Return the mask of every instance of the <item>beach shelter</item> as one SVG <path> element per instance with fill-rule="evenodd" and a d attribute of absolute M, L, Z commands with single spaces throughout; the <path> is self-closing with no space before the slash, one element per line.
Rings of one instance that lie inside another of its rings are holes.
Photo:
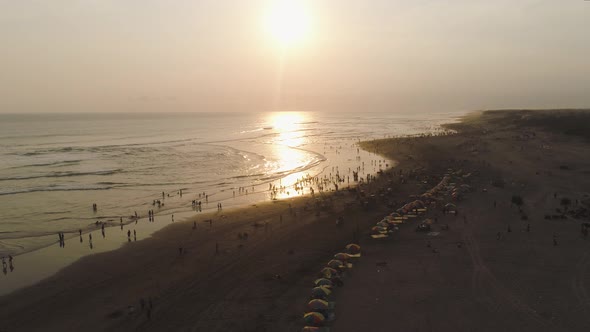
<path fill-rule="evenodd" d="M 329 310 L 334 308 L 334 302 L 329 302 L 325 300 L 319 299 L 314 299 L 310 301 L 309 300 L 307 307 L 311 310 Z"/>
<path fill-rule="evenodd" d="M 351 256 L 345 253 L 338 253 L 334 255 L 334 258 L 341 261 L 347 261 L 350 257 Z"/>
<path fill-rule="evenodd" d="M 345 247 L 346 251 L 350 254 L 359 254 L 361 250 L 361 247 L 357 244 L 356 244 L 352 243 L 354 244 L 349 244 Z"/>
<path fill-rule="evenodd" d="M 328 279 L 324 278 L 319 278 L 314 281 L 315 286 L 321 286 L 328 287 L 332 287 L 333 285 L 332 281 Z"/>
<path fill-rule="evenodd" d="M 309 325 L 313 325 L 316 326 L 324 324 L 325 318 L 321 313 L 315 312 L 310 312 L 305 314 L 303 318 L 305 323 Z"/>
<path fill-rule="evenodd" d="M 326 287 L 322 286 L 317 286 L 319 287 L 314 287 L 312 290 L 312 295 L 311 293 L 312 298 L 316 299 L 317 298 L 325 299 L 327 296 L 331 294 L 331 290 Z"/>
<path fill-rule="evenodd" d="M 327 264 L 327 266 L 332 268 L 335 269 L 342 267 L 344 267 L 344 265 L 342 261 L 338 260 L 330 260 Z"/>

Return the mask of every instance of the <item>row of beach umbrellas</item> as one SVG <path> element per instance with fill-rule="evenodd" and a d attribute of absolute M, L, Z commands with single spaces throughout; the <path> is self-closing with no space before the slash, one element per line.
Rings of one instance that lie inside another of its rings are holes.
<path fill-rule="evenodd" d="M 304 314 L 303 319 L 306 325 L 302 331 L 305 332 L 317 332 L 326 331 L 324 326 L 329 315 L 334 309 L 334 302 L 328 301 L 335 283 L 340 283 L 340 276 L 341 272 L 350 267 L 348 261 L 354 257 L 360 257 L 361 247 L 357 244 L 352 243 L 345 247 L 345 252 L 337 253 L 326 265 L 320 272 L 320 277 L 314 281 L 314 286 L 311 292 L 311 299 L 307 305 L 307 312 Z M 420 215 L 426 212 L 428 204 L 434 201 L 436 196 L 442 193 L 447 193 L 450 191 L 453 198 L 457 199 L 462 192 L 471 191 L 471 187 L 467 185 L 456 186 L 450 182 L 452 178 L 450 174 L 446 174 L 440 182 L 417 199 L 406 204 L 392 213 L 386 216 L 381 220 L 372 228 L 373 233 L 372 238 L 386 237 L 400 224 L 404 223 L 408 219 Z M 448 209 L 457 208 L 450 203 L 445 206 Z"/>
<path fill-rule="evenodd" d="M 335 285 L 341 284 L 341 273 L 352 266 L 349 262 L 350 259 L 360 257 L 361 247 L 355 243 L 351 243 L 346 246 L 344 252 L 336 253 L 330 261 L 320 270 L 318 279 L 314 280 L 314 286 L 311 291 L 310 301 L 307 304 L 306 312 L 303 317 L 305 326 L 302 331 L 307 332 L 316 332 L 325 331 L 323 326 L 334 309 L 336 303 L 328 301 Z"/>
<path fill-rule="evenodd" d="M 462 171 L 453 172 L 451 168 L 449 171 L 441 180 L 438 184 L 423 194 L 417 199 L 405 204 L 394 212 L 386 216 L 372 227 L 372 238 L 385 238 L 396 229 L 398 224 L 402 224 L 409 219 L 425 213 L 427 210 L 427 206 L 434 202 L 437 195 L 449 192 L 454 199 L 458 199 L 462 193 L 471 191 L 471 187 L 467 184 L 463 184 L 459 186 L 451 182 L 454 176 L 460 176 Z M 456 211 L 456 205 L 448 203 L 445 207 L 447 211 Z"/>

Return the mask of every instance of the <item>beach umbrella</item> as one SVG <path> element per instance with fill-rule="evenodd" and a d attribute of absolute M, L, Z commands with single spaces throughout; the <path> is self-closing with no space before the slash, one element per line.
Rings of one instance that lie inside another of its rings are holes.
<path fill-rule="evenodd" d="M 404 218 L 402 217 L 394 217 L 388 216 L 387 218 L 382 221 L 384 222 L 388 225 L 389 225 L 396 220 Z"/>
<path fill-rule="evenodd" d="M 361 250 L 361 247 L 357 244 L 356 244 L 352 243 L 354 244 L 349 244 L 345 247 L 347 252 L 350 254 L 359 254 Z"/>
<path fill-rule="evenodd" d="M 385 221 L 381 221 L 377 223 L 376 226 L 381 227 L 385 227 L 385 228 L 389 226 L 387 222 Z"/>
<path fill-rule="evenodd" d="M 314 281 L 314 284 L 317 286 L 332 287 L 333 284 L 331 280 L 324 278 L 319 278 Z"/>
<path fill-rule="evenodd" d="M 333 303 L 320 299 L 314 299 L 310 301 L 309 301 L 307 307 L 308 305 L 308 309 L 313 310 L 324 310 L 333 309 Z"/>
<path fill-rule="evenodd" d="M 312 295 L 310 295 L 314 298 L 325 298 L 329 295 L 331 294 L 331 290 L 326 287 L 322 286 L 318 286 L 320 287 L 314 287 L 312 290 Z"/>
<path fill-rule="evenodd" d="M 349 259 L 350 257 L 351 256 L 345 253 L 338 253 L 334 255 L 334 258 L 338 260 L 345 261 Z"/>
<path fill-rule="evenodd" d="M 323 324 L 325 320 L 325 316 L 320 313 L 316 312 L 310 312 L 305 314 L 303 318 L 306 324 L 313 325 L 317 326 Z"/>
<path fill-rule="evenodd" d="M 379 226 L 375 226 L 371 228 L 374 233 L 378 233 L 387 232 L 387 228 Z"/>
<path fill-rule="evenodd" d="M 302 332 L 329 332 L 329 329 L 327 328 L 321 327 L 309 326 L 305 326 L 302 330 Z"/>
<path fill-rule="evenodd" d="M 333 276 L 338 274 L 338 271 L 330 267 L 324 267 L 320 272 L 320 274 L 327 278 L 331 278 Z"/>
<path fill-rule="evenodd" d="M 327 266 L 332 268 L 335 269 L 339 268 L 343 266 L 343 262 L 339 260 L 330 260 L 327 264 Z"/>

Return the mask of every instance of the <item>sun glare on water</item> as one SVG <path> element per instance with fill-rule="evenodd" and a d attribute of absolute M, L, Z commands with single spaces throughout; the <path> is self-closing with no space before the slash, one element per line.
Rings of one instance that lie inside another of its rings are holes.
<path fill-rule="evenodd" d="M 273 138 L 274 155 L 278 158 L 268 166 L 276 172 L 286 172 L 302 166 L 309 162 L 309 154 L 300 148 L 306 144 L 306 138 L 301 131 L 303 128 L 302 124 L 308 120 L 305 114 L 300 112 L 275 112 L 270 114 L 266 121 L 271 125 L 277 136 Z M 289 187 L 295 184 L 297 181 L 306 176 L 307 171 L 295 172 L 282 178 L 278 185 Z M 287 198 L 297 194 L 292 188 L 286 191 L 278 193 L 276 198 Z"/>
<path fill-rule="evenodd" d="M 291 47 L 304 41 L 308 36 L 310 32 L 310 17 L 304 1 L 288 0 L 275 0 L 272 4 L 267 14 L 266 21 L 266 27 L 269 33 L 282 48 Z"/>

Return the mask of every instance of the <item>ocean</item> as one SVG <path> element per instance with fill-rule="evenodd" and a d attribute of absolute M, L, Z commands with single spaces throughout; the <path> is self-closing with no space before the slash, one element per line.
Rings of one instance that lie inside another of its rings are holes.
<path fill-rule="evenodd" d="M 165 113 L 125 114 L 118 113 L 66 114 L 0 114 L 0 256 L 17 255 L 58 243 L 57 233 L 62 232 L 71 237 L 96 229 L 96 222 L 118 227 L 121 219 L 129 224 L 136 212 L 140 218 L 146 218 L 149 210 L 154 210 L 156 220 L 168 220 L 173 213 L 199 212 L 193 205 L 193 200 L 202 202 L 202 211 L 216 209 L 219 202 L 225 207 L 234 207 L 275 198 L 280 199 L 308 193 L 307 189 L 296 191 L 293 187 L 297 180 L 307 176 L 317 177 L 350 176 L 352 170 L 361 170 L 361 174 L 369 174 L 390 166 L 391 162 L 356 147 L 359 141 L 377 138 L 441 132 L 440 124 L 452 122 L 460 113 L 432 114 L 358 113 L 276 112 L 272 113 Z M 274 197 L 269 189 L 272 185 L 285 188 Z"/>

